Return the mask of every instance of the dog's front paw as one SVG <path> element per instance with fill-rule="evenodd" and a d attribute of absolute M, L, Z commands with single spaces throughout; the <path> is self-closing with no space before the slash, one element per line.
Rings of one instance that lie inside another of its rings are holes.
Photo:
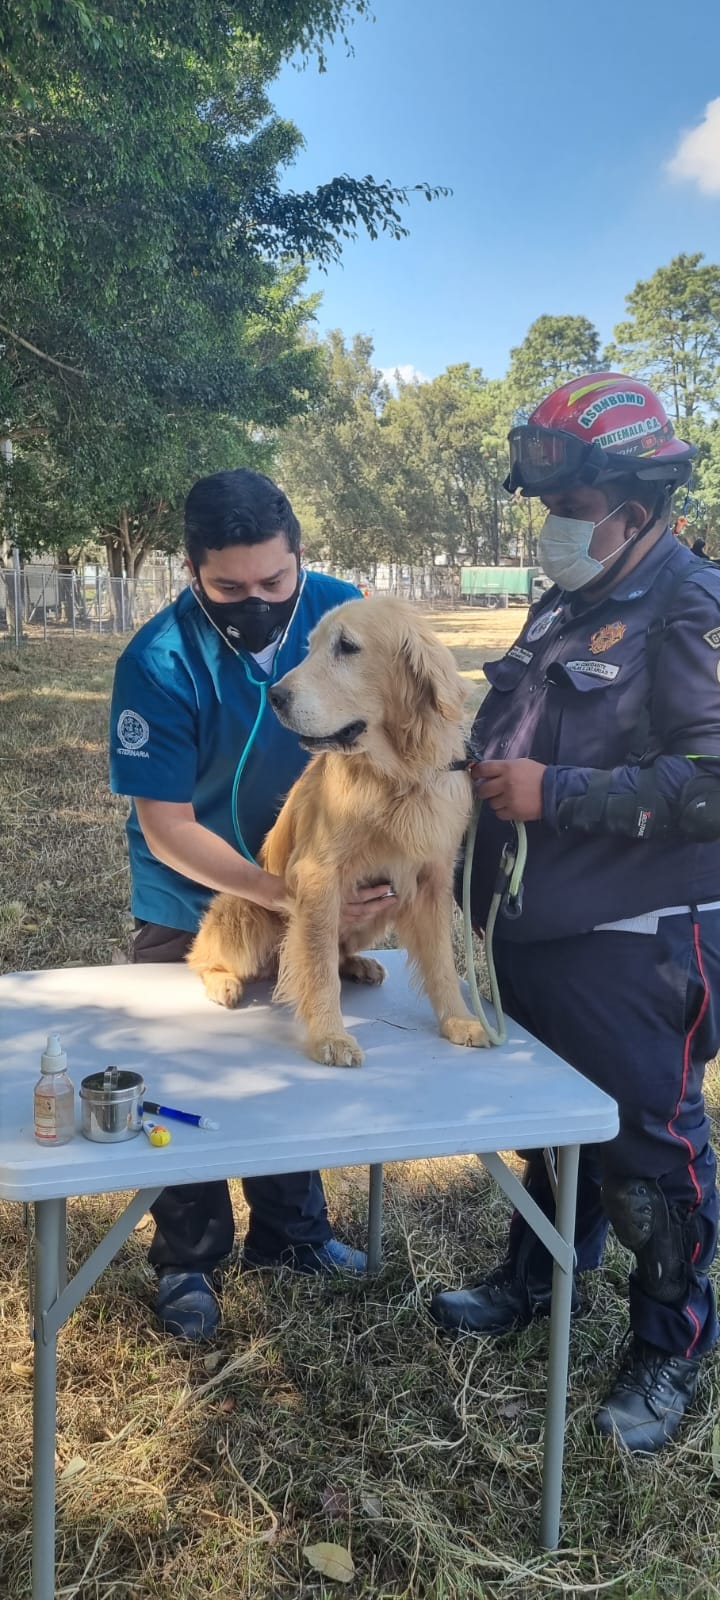
<path fill-rule="evenodd" d="M 208 997 L 215 1003 L 230 1009 L 236 1008 L 240 1003 L 243 993 L 243 983 L 231 973 L 215 971 L 203 973 L 203 980 Z"/>
<path fill-rule="evenodd" d="M 342 1033 L 318 1038 L 310 1038 L 306 1047 L 310 1057 L 322 1064 L 345 1067 L 356 1067 L 361 1065 L 364 1059 L 362 1051 L 356 1039 L 348 1034 Z"/>
<path fill-rule="evenodd" d="M 441 1034 L 454 1044 L 466 1047 L 484 1047 L 489 1045 L 489 1040 L 481 1021 L 470 1016 L 464 1017 L 460 1016 L 446 1018 L 441 1025 Z"/>
<path fill-rule="evenodd" d="M 353 955 L 343 958 L 340 965 L 340 973 L 341 977 L 360 984 L 375 986 L 382 984 L 387 976 L 386 969 L 376 959 Z"/>

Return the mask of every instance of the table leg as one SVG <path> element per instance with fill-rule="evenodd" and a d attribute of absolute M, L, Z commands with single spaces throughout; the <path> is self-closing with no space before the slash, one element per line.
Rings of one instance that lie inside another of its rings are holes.
<path fill-rule="evenodd" d="M 33 1428 L 33 1487 L 32 1600 L 55 1600 L 55 1470 L 57 1359 L 57 1332 L 46 1332 L 43 1318 L 58 1298 L 61 1280 L 66 1276 L 66 1259 L 61 1268 L 61 1254 L 65 1237 L 66 1203 L 64 1199 L 49 1199 L 35 1203 L 35 1320 Z"/>
<path fill-rule="evenodd" d="M 545 1423 L 543 1477 L 540 1530 L 540 1543 L 546 1549 L 556 1549 L 559 1543 L 563 1461 L 573 1274 L 572 1257 L 567 1268 L 554 1261 L 550 1335 L 548 1386 Z M 574 1238 L 578 1168 L 580 1146 L 560 1148 L 558 1155 L 558 1183 L 555 1225 L 558 1233 L 571 1247 Z"/>
<path fill-rule="evenodd" d="M 367 1267 L 368 1273 L 374 1273 L 380 1270 L 382 1258 L 383 1183 L 383 1164 L 374 1164 L 369 1167 L 369 1205 Z"/>
<path fill-rule="evenodd" d="M 67 1202 L 64 1203 L 59 1231 L 58 1246 L 58 1287 L 60 1294 L 67 1288 L 68 1259 L 67 1240 Z"/>

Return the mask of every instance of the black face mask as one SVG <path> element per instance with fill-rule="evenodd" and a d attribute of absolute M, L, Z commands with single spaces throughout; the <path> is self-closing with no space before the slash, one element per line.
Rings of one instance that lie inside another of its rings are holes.
<path fill-rule="evenodd" d="M 209 599 L 198 579 L 197 587 L 202 606 L 206 613 L 234 649 L 242 649 L 251 654 L 258 654 L 281 637 L 293 613 L 299 594 L 300 574 L 292 595 L 281 602 L 269 602 L 253 596 L 240 601 L 218 602 Z"/>

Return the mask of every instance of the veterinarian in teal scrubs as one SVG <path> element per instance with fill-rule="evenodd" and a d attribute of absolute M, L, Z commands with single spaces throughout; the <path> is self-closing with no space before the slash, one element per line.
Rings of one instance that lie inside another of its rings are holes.
<path fill-rule="evenodd" d="M 111 712 L 110 761 L 112 792 L 133 797 L 127 829 L 136 933 L 132 959 L 137 962 L 182 961 L 213 891 L 227 891 L 277 910 L 285 905 L 285 882 L 262 871 L 252 859 L 308 757 L 264 702 L 268 686 L 304 658 L 311 629 L 327 611 L 358 594 L 352 585 L 301 569 L 300 527 L 285 494 L 266 476 L 239 468 L 198 480 L 187 499 L 185 514 L 186 550 L 192 585 L 136 634 L 117 663 Z M 234 1237 L 233 1216 L 226 1182 L 166 1188 L 152 1208 L 156 1229 L 149 1257 L 158 1274 L 157 1312 L 167 1331 L 189 1339 L 212 1337 L 220 1319 L 213 1275 L 230 1254 Z M 333 1238 L 319 1174 L 307 1173 L 244 1181 L 250 1217 L 243 1258 L 244 1266 L 288 1265 L 303 1273 L 364 1270 L 364 1256 Z M 345 911 L 346 922 L 361 914 L 366 901 L 387 892 L 384 885 L 358 892 Z"/>

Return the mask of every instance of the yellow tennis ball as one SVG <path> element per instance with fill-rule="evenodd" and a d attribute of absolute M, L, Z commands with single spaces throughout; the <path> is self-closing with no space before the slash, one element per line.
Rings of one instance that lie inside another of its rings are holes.
<path fill-rule="evenodd" d="M 152 1146 L 167 1146 L 171 1141 L 171 1134 L 165 1127 L 157 1126 L 149 1132 L 149 1141 Z"/>

